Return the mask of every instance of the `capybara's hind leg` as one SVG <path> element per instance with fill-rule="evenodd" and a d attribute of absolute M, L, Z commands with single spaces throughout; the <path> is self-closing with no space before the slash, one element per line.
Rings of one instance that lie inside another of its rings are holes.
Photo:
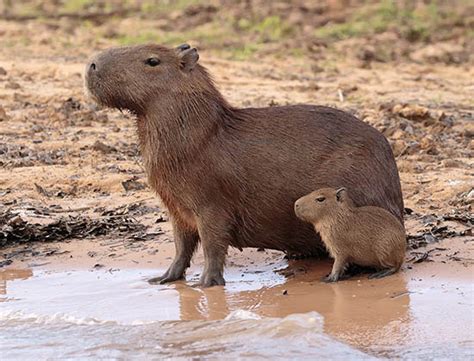
<path fill-rule="evenodd" d="M 388 269 L 385 269 L 374 273 L 369 275 L 368 278 L 371 279 L 377 279 L 385 277 L 393 274 L 397 272 L 398 270 L 398 268 L 392 268 Z"/>
<path fill-rule="evenodd" d="M 162 284 L 182 279 L 184 279 L 186 269 L 190 266 L 190 262 L 199 241 L 199 237 L 197 232 L 184 229 L 178 224 L 172 221 L 173 225 L 174 240 L 176 252 L 174 260 L 166 272 L 162 276 L 149 279 L 148 282 L 151 284 Z"/>
<path fill-rule="evenodd" d="M 341 257 L 337 257 L 334 262 L 331 273 L 327 276 L 322 279 L 322 281 L 327 283 L 336 282 L 340 279 L 341 279 L 344 272 L 347 264 L 346 259 L 345 259 Z"/>

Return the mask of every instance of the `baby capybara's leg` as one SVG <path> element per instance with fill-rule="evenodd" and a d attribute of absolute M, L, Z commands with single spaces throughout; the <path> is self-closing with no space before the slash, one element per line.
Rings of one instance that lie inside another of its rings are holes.
<path fill-rule="evenodd" d="M 218 219 L 219 217 L 212 216 L 209 219 L 201 218 L 198 223 L 199 234 L 204 254 L 204 268 L 200 280 L 199 285 L 203 287 L 207 287 L 219 285 L 225 285 L 225 281 L 223 275 L 225 260 L 229 243 L 229 238 L 230 236 L 227 231 L 229 228 L 224 219 Z"/>
<path fill-rule="evenodd" d="M 347 263 L 345 258 L 341 257 L 336 257 L 333 265 L 331 273 L 327 276 L 323 278 L 323 281 L 328 283 L 331 282 L 337 282 L 342 276 L 345 270 Z"/>
<path fill-rule="evenodd" d="M 384 269 L 368 276 L 369 279 L 376 279 L 385 277 L 393 274 L 397 272 L 399 268 L 395 267 L 394 268 Z"/>
<path fill-rule="evenodd" d="M 153 278 L 147 282 L 154 284 L 158 283 L 162 284 L 182 279 L 184 279 L 186 269 L 190 266 L 190 262 L 199 242 L 199 236 L 197 231 L 193 231 L 182 227 L 179 223 L 173 221 L 172 219 L 173 230 L 175 246 L 176 251 L 174 260 L 166 272 L 162 276 Z"/>

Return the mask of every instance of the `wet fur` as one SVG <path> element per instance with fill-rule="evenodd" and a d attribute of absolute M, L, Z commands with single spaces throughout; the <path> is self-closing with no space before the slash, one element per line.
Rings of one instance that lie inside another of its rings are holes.
<path fill-rule="evenodd" d="M 308 105 L 240 109 L 230 106 L 215 87 L 205 68 L 196 63 L 189 72 L 181 67 L 182 61 L 177 50 L 154 45 L 141 46 L 109 49 L 94 58 L 101 73 L 86 76 L 86 85 L 97 101 L 108 106 L 129 109 L 137 115 L 137 127 L 141 150 L 150 185 L 158 194 L 169 211 L 173 224 L 177 255 L 167 273 L 153 281 L 166 282 L 182 278 L 198 243 L 203 245 L 205 265 L 201 280 L 202 285 L 207 286 L 224 283 L 223 268 L 228 247 L 253 247 L 274 249 L 301 254 L 324 254 L 324 247 L 310 225 L 298 219 L 293 212 L 293 205 L 296 199 L 316 188 L 343 185 L 352 189 L 356 205 L 371 205 L 383 207 L 402 221 L 403 202 L 397 168 L 388 142 L 378 131 L 347 113 L 331 108 Z M 163 60 L 155 74 L 149 69 L 140 67 L 139 62 L 153 52 Z"/>
<path fill-rule="evenodd" d="M 369 206 L 357 207 L 352 201 L 346 190 L 341 190 L 337 198 L 335 189 L 324 188 L 314 192 L 298 200 L 295 204 L 295 212 L 302 219 L 313 224 L 315 229 L 320 235 L 330 254 L 335 260 L 332 272 L 328 277 L 327 281 L 337 281 L 343 274 L 348 264 L 353 264 L 375 268 L 382 272 L 375 274 L 375 277 L 384 276 L 398 271 L 404 262 L 406 247 L 406 239 L 404 227 L 400 221 L 386 210 L 379 207 Z M 326 199 L 321 202 L 317 201 L 322 197 Z"/>

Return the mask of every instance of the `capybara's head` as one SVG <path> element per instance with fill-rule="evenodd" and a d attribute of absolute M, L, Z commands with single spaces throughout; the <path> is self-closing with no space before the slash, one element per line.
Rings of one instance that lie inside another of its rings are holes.
<path fill-rule="evenodd" d="M 197 50 L 186 44 L 173 48 L 169 48 L 159 45 L 150 44 L 144 45 L 112 48 L 99 53 L 91 58 L 85 69 L 85 84 L 90 94 L 99 104 L 120 109 L 127 109 L 138 114 L 145 112 L 150 102 L 165 96 L 179 97 L 184 92 L 192 92 L 192 84 L 197 76 L 206 76 L 205 70 L 197 64 L 199 57 Z"/>
<path fill-rule="evenodd" d="M 322 188 L 298 199 L 295 203 L 294 207 L 297 217 L 307 222 L 314 223 L 322 220 L 329 216 L 329 217 L 333 216 L 340 208 L 347 208 L 348 204 L 348 201 L 346 188 L 332 189 L 334 188 Z"/>

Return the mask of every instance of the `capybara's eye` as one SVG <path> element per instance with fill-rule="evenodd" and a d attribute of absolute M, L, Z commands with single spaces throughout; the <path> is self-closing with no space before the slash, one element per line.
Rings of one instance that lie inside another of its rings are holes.
<path fill-rule="evenodd" d="M 324 202 L 325 198 L 326 197 L 317 197 L 316 200 L 318 202 Z"/>
<path fill-rule="evenodd" d="M 160 60 L 157 58 L 153 57 L 146 59 L 146 64 L 153 67 L 158 65 L 160 64 Z"/>

